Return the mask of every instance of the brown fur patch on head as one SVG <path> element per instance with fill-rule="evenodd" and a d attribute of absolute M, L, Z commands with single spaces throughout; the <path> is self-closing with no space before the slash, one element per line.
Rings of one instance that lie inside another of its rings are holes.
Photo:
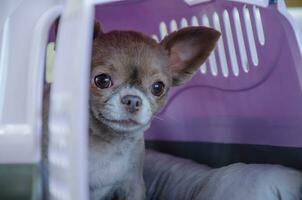
<path fill-rule="evenodd" d="M 157 81 L 161 81 L 165 83 L 166 87 L 169 88 L 172 82 L 170 75 L 168 52 L 153 39 L 140 33 L 129 31 L 112 31 L 114 32 L 105 33 L 94 40 L 92 56 L 92 77 L 98 74 L 105 73 L 110 74 L 115 85 L 111 88 L 106 90 L 100 90 L 94 86 L 92 86 L 92 92 L 100 98 L 107 96 L 116 90 L 120 87 L 127 85 L 133 86 L 138 88 L 146 94 L 153 103 L 154 107 L 153 108 L 154 111 L 158 110 L 164 103 L 163 98 L 155 98 L 150 92 L 150 88 L 153 83 Z"/>

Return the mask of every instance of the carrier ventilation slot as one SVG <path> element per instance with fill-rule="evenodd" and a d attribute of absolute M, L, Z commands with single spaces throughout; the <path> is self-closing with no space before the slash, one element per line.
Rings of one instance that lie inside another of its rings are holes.
<path fill-rule="evenodd" d="M 198 18 L 195 16 L 194 15 L 191 19 L 191 26 L 199 26 Z"/>
<path fill-rule="evenodd" d="M 253 5 L 253 10 L 254 18 L 256 26 L 257 33 L 258 39 L 260 44 L 263 45 L 265 44 L 265 39 L 264 34 L 263 25 L 261 17 L 260 10 L 258 7 L 254 6 Z"/>
<path fill-rule="evenodd" d="M 237 41 L 239 49 L 239 55 L 241 63 L 241 64 L 243 71 L 247 73 L 249 71 L 249 67 L 247 55 L 246 48 L 243 36 L 243 32 L 240 18 L 239 13 L 237 8 L 234 8 L 233 11 L 233 16 L 235 28 L 237 39 Z"/>
<path fill-rule="evenodd" d="M 211 54 L 208 60 L 200 68 L 200 72 L 203 74 L 210 74 L 213 76 L 218 76 L 229 77 L 230 75 L 238 77 L 242 72 L 247 73 L 251 71 L 251 66 L 255 67 L 259 65 L 259 59 L 257 50 L 257 46 L 261 45 L 261 46 L 265 45 L 265 38 L 264 29 L 261 16 L 261 11 L 257 6 L 249 7 L 245 5 L 242 7 L 235 7 L 231 10 L 223 10 L 221 13 L 215 12 L 210 15 L 205 14 L 201 16 L 193 16 L 189 19 L 184 17 L 178 20 L 176 19 L 172 19 L 168 22 L 161 21 L 159 27 L 159 31 L 160 37 L 153 35 L 152 36 L 156 41 L 160 41 L 162 39 L 168 34 L 182 28 L 189 26 L 198 26 L 200 25 L 214 28 L 218 30 L 222 33 L 222 36 L 218 42 L 216 49 Z"/>
<path fill-rule="evenodd" d="M 214 50 L 209 57 L 209 61 L 207 67 L 208 65 L 211 71 L 211 73 L 213 76 L 217 76 L 218 74 L 217 63 L 216 59 L 215 52 Z M 202 25 L 205 26 L 210 27 L 209 17 L 208 19 L 207 15 L 204 15 L 202 18 Z"/>
<path fill-rule="evenodd" d="M 225 36 L 223 33 L 222 35 L 218 42 L 216 50 L 216 52 L 218 47 L 218 54 L 221 68 L 222 72 L 222 74 L 226 77 L 228 77 L 229 74 L 228 69 L 226 57 L 225 50 L 225 46 L 223 40 Z M 218 14 L 215 11 L 213 14 L 213 22 L 214 28 L 222 33 L 222 31 L 220 22 Z"/>
<path fill-rule="evenodd" d="M 176 20 L 173 19 L 170 23 L 170 32 L 173 32 L 178 30 L 178 28 Z"/>
<path fill-rule="evenodd" d="M 245 5 L 243 8 L 243 14 L 247 35 L 249 46 L 249 48 L 253 64 L 256 66 L 258 65 L 258 58 L 256 46 L 255 41 L 252 25 L 251 18 L 249 10 Z"/>
<path fill-rule="evenodd" d="M 161 41 L 167 34 L 168 36 L 168 33 L 167 26 L 165 22 L 161 22 L 159 27 L 160 31 L 160 35 Z"/>
<path fill-rule="evenodd" d="M 49 190 L 51 199 L 62 200 L 71 200 L 69 184 L 70 178 L 68 175 L 72 167 L 69 161 L 68 157 L 69 147 L 67 144 L 68 137 L 70 136 L 70 129 L 68 125 L 68 117 L 65 115 L 59 112 L 68 108 L 68 98 L 63 100 L 64 104 L 58 104 L 55 100 L 53 115 L 55 116 L 50 119 L 49 127 L 50 129 L 49 148 L 48 152 L 49 158 L 49 169 L 50 173 L 49 180 Z"/>
<path fill-rule="evenodd" d="M 154 34 L 153 33 L 152 38 L 158 42 L 160 41 L 158 37 L 156 37 L 158 36 Z"/>
<path fill-rule="evenodd" d="M 182 18 L 180 24 L 181 24 L 181 28 L 184 28 L 189 26 L 188 22 L 186 18 Z"/>

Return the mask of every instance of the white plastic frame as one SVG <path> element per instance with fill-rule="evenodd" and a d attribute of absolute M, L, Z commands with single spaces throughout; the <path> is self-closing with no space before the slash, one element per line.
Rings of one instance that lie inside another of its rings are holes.
<path fill-rule="evenodd" d="M 91 43 L 90 39 L 92 32 L 93 10 L 94 4 L 112 2 L 108 0 L 72 0 L 66 1 L 63 12 L 62 6 L 58 1 L 46 0 L 42 1 L 38 0 L 16 1 L 9 12 L 0 16 L 0 65 L 0 163 L 37 163 L 40 159 L 40 151 L 39 147 L 40 135 L 42 84 L 44 69 L 44 52 L 40 51 L 45 48 L 48 30 L 52 22 L 62 10 L 61 27 L 58 35 L 57 54 L 54 71 L 54 83 L 51 98 L 51 124 L 50 148 L 55 145 L 58 138 L 52 137 L 60 132 L 67 142 L 65 152 L 61 152 L 63 156 L 50 152 L 56 160 L 50 160 L 50 179 L 59 182 L 61 187 L 51 187 L 52 199 L 62 199 L 83 200 L 88 199 L 87 160 L 88 113 L 88 84 Z M 295 32 L 297 41 L 301 41 L 301 37 L 292 20 L 288 14 L 283 0 L 279 0 L 277 5 L 279 10 L 290 22 Z M 262 6 L 268 6 L 268 0 L 230 0 Z M 5 13 L 7 6 L 2 6 L 10 1 L 5 1 L 0 7 L 0 13 Z M 20 82 L 14 78 L 19 77 L 25 79 Z M 301 55 L 302 48 L 299 44 L 299 55 Z M 197 0 L 191 1 L 185 0 L 189 2 L 202 3 Z M 26 18 L 26 23 L 19 23 Z"/>
<path fill-rule="evenodd" d="M 0 163 L 34 163 L 40 161 L 41 106 L 44 66 L 44 52 L 40 49 L 45 49 L 50 26 L 54 19 L 58 16 L 60 8 L 59 4 L 51 0 L 45 1 L 34 0 L 20 1 L 7 1 L 1 2 L 0 13 L 7 13 L 1 16 L 0 23 L 1 40 L 0 63 L 0 126 Z M 6 11 L 9 7 L 9 12 Z M 26 18 L 26 23 L 23 22 Z"/>
<path fill-rule="evenodd" d="M 267 7 L 269 4 L 269 0 L 227 0 L 230 1 L 245 3 L 255 5 L 263 7 Z M 183 0 L 187 3 L 187 4 L 191 6 L 194 5 L 202 3 L 210 2 L 215 0 Z M 215 1 L 219 1 L 220 0 L 216 0 Z"/>
<path fill-rule="evenodd" d="M 90 69 L 91 47 L 91 41 L 94 13 L 94 6 L 92 2 L 85 0 L 70 0 L 67 1 L 60 19 L 60 30 L 59 28 L 56 49 L 56 58 L 54 66 L 52 91 L 51 89 L 50 115 L 49 166 L 50 170 L 49 187 L 51 199 L 64 200 L 74 200 L 79 199 L 83 200 L 88 198 L 87 162 L 88 130 L 88 88 Z"/>

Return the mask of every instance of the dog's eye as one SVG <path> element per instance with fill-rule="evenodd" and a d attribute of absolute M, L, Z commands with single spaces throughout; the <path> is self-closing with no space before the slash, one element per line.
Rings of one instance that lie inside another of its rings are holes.
<path fill-rule="evenodd" d="M 153 83 L 151 87 L 151 91 L 153 95 L 158 96 L 162 95 L 164 91 L 165 87 L 164 83 L 160 81 Z"/>
<path fill-rule="evenodd" d="M 110 75 L 104 73 L 96 76 L 95 75 L 94 81 L 96 86 L 102 89 L 108 88 L 112 86 L 113 84 L 112 80 Z"/>

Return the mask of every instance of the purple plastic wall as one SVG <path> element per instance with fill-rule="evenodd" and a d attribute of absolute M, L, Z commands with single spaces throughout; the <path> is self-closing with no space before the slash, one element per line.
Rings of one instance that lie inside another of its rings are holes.
<path fill-rule="evenodd" d="M 302 66 L 301 56 L 292 57 L 292 52 L 297 48 L 297 44 L 293 34 L 292 29 L 286 19 L 278 13 L 274 5 L 267 8 L 260 8 L 265 36 L 265 43 L 263 47 L 259 42 L 255 42 L 259 59 L 259 65 L 255 67 L 250 59 L 248 60 L 250 68 L 248 74 L 240 68 L 238 77 L 232 74 L 226 78 L 219 74 L 215 77 L 209 73 L 205 75 L 198 72 L 190 82 L 184 86 L 172 90 L 167 106 L 158 116 L 162 120 L 154 119 L 151 127 L 146 136 L 149 140 L 195 141 L 200 141 L 226 143 L 257 144 L 280 146 L 302 147 L 302 92 L 298 72 Z M 211 16 L 216 12 L 222 22 L 222 11 L 227 10 L 230 14 L 235 6 L 238 10 L 243 23 L 242 12 L 244 5 L 252 12 L 253 6 L 236 3 L 232 3 L 222 0 L 190 7 L 181 0 L 136 0 L 138 1 L 123 2 L 100 6 L 96 7 L 96 17 L 101 23 L 105 31 L 116 29 L 140 31 L 150 35 L 155 34 L 159 35 L 159 24 L 162 20 L 168 24 L 174 18 L 178 23 L 184 16 L 189 20 L 195 15 L 199 21 L 204 14 L 208 15 L 212 26 Z M 239 48 L 235 42 L 235 50 L 240 67 Z M 225 28 L 221 22 L 224 43 L 226 44 Z M 227 65 L 231 66 L 229 55 L 226 47 Z M 252 23 L 255 37 L 257 35 L 254 23 Z M 244 42 L 248 48 L 248 40 L 244 36 Z M 231 20 L 231 27 L 234 35 L 234 24 Z M 248 59 L 251 53 L 247 47 Z M 247 31 L 243 28 L 243 35 Z"/>

